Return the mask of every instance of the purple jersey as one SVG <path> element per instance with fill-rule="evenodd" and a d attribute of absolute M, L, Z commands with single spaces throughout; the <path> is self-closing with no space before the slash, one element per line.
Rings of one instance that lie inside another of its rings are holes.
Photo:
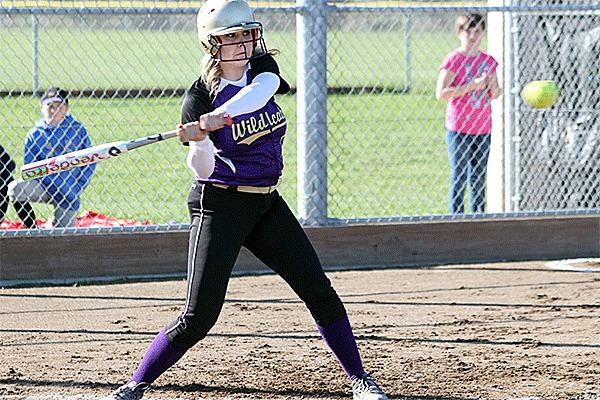
<path fill-rule="evenodd" d="M 286 118 L 273 96 L 264 107 L 254 112 L 240 115 L 233 118 L 233 124 L 211 133 L 210 137 L 216 148 L 215 168 L 209 179 L 201 181 L 237 186 L 274 186 L 278 181 L 283 169 L 282 148 L 283 137 L 286 131 Z M 201 115 L 214 110 L 240 91 L 242 88 L 231 84 L 225 87 L 217 94 L 216 98 L 212 98 L 200 77 L 188 90 L 182 109 L 182 124 L 197 121 Z M 270 53 L 250 60 L 250 68 L 247 72 L 247 82 L 251 82 L 254 77 L 263 72 L 269 72 L 279 75 L 280 85 L 276 94 L 283 94 L 289 91 L 289 85 L 279 74 L 279 67 Z"/>
<path fill-rule="evenodd" d="M 271 186 L 276 184 L 281 175 L 283 166 L 282 145 L 287 126 L 286 118 L 273 97 L 263 107 L 253 112 L 233 117 L 233 124 L 222 128 L 211 133 L 210 137 L 217 151 L 214 171 L 206 182 L 219 183 L 230 185 L 259 186 Z M 218 93 L 214 102 L 215 109 L 237 94 L 243 88 L 229 84 Z M 251 70 L 247 70 L 247 80 L 251 80 Z"/>

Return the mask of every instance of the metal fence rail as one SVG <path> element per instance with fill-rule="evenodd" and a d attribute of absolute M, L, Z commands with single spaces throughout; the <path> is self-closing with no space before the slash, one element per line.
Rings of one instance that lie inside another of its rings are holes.
<path fill-rule="evenodd" d="M 482 48 L 499 60 L 498 74 L 505 94 L 494 102 L 494 125 L 487 183 L 487 214 L 497 216 L 513 213 L 600 213 L 600 128 L 599 5 L 592 0 L 556 4 L 537 2 L 504 5 L 473 3 L 416 2 L 408 3 L 299 1 L 295 3 L 256 3 L 256 17 L 264 24 L 268 46 L 282 50 L 278 60 L 283 74 L 293 87 L 292 93 L 277 98 L 290 122 L 284 148 L 286 164 L 281 191 L 305 225 L 325 225 L 354 222 L 439 218 L 471 218 L 469 213 L 451 215 L 448 204 L 449 172 L 444 123 L 445 104 L 436 100 L 434 93 L 438 69 L 445 55 L 460 44 L 454 30 L 454 21 L 459 12 L 479 12 L 486 16 L 488 27 Z M 48 7 L 40 1 L 34 6 L 21 6 L 16 2 L 2 2 L 0 22 L 0 66 L 3 72 L 0 84 L 0 127 L 4 133 L 1 143 L 20 167 L 25 135 L 40 116 L 38 93 L 55 84 L 70 91 L 70 112 L 88 128 L 93 144 L 135 138 L 172 129 L 178 121 L 183 93 L 198 75 L 201 54 L 194 27 L 197 4 L 169 2 L 118 3 L 108 8 L 103 2 L 62 3 L 67 7 Z M 83 194 L 80 212 L 94 210 L 115 218 L 150 222 L 134 229 L 186 229 L 185 197 L 192 177 L 184 162 L 186 149 L 174 141 L 154 145 L 122 158 L 99 164 L 91 185 Z M 560 103 L 549 110 L 526 109 L 518 95 L 523 84 L 536 79 L 557 80 L 563 92 Z M 34 203 L 37 217 L 52 218 L 52 206 Z M 9 205 L 7 220 L 18 219 Z M 110 231 L 125 232 L 124 228 L 115 225 Z"/>

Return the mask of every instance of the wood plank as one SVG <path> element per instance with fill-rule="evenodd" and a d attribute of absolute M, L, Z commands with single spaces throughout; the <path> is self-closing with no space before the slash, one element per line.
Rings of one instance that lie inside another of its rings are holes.
<path fill-rule="evenodd" d="M 600 257 L 600 216 L 594 215 L 430 221 L 366 224 L 320 227 L 304 227 L 326 269 L 422 266 L 444 264 L 563 259 L 589 257 Z M 125 277 L 185 275 L 187 260 L 187 231 L 111 234 L 7 236 L 0 237 L 0 286 L 8 286 L 25 281 L 47 281 L 64 282 Z M 269 270 L 244 248 L 235 265 L 235 273 L 261 273 Z"/>

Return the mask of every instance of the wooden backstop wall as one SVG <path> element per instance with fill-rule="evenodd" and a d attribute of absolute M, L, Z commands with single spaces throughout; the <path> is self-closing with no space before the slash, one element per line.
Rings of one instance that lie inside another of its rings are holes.
<path fill-rule="evenodd" d="M 319 255 L 325 269 L 364 268 L 386 268 L 451 264 L 600 257 L 600 215 L 578 215 L 574 216 L 553 216 L 460 220 L 450 220 L 348 225 L 340 226 L 305 228 Z M 174 231 L 111 234 L 5 236 L 0 238 L 0 286 L 39 283 L 65 283 L 82 281 L 153 277 L 184 276 L 186 267 L 187 232 Z M 238 257 L 234 273 L 261 273 L 269 270 L 244 248 Z"/>

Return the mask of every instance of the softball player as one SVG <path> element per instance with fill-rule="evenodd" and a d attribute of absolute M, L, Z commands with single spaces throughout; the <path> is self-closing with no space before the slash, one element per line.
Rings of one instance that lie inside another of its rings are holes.
<path fill-rule="evenodd" d="M 282 143 L 286 128 L 286 118 L 273 96 L 289 91 L 289 84 L 279 76 L 279 68 L 272 55 L 278 51 L 267 51 L 262 35 L 262 25 L 254 19 L 252 10 L 244 0 L 208 0 L 198 12 L 198 35 L 204 53 L 201 77 L 191 86 L 185 98 L 182 110 L 182 124 L 177 127 L 180 141 L 190 146 L 187 162 L 196 177 L 187 198 L 191 219 L 188 255 L 187 297 L 184 311 L 157 335 L 131 379 L 105 399 L 112 400 L 127 400 L 140 399 L 147 388 L 193 346 L 205 337 L 216 322 L 223 305 L 230 276 L 240 249 L 244 246 L 286 281 L 307 306 L 317 325 L 318 330 L 351 380 L 354 400 L 388 400 L 386 396 L 364 370 L 353 333 L 343 304 L 325 274 L 315 251 L 294 215 L 276 189 L 279 184 L 283 167 Z"/>

